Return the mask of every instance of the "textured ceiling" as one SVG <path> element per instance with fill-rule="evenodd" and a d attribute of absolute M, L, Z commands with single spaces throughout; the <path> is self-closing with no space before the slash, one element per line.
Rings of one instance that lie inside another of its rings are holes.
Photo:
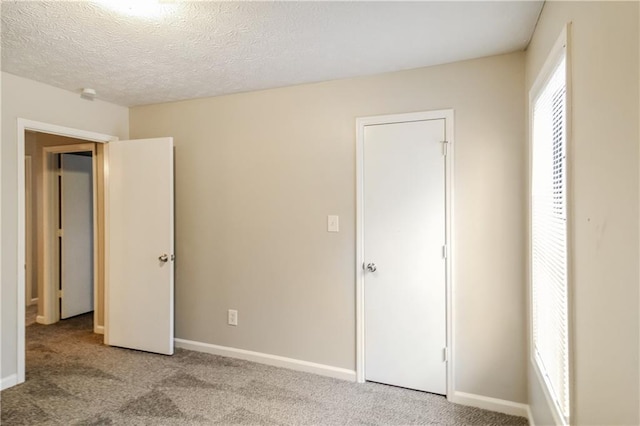
<path fill-rule="evenodd" d="M 40 1 L 2 1 L 2 70 L 17 75 L 76 92 L 85 87 L 95 88 L 99 98 L 126 106 L 147 104 L 218 95 L 408 69 L 515 51 L 527 47 L 543 2 L 504 1 L 500 2 L 165 2 L 155 4 L 157 16 L 147 18 L 120 13 L 98 2 Z"/>

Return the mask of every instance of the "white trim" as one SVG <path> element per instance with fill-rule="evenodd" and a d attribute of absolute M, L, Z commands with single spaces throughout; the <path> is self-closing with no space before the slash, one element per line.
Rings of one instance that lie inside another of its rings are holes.
<path fill-rule="evenodd" d="M 527 405 L 527 417 L 526 415 L 529 425 L 530 426 L 535 426 L 535 424 L 532 411 L 530 405 Z"/>
<path fill-rule="evenodd" d="M 495 398 L 474 394 L 455 391 L 452 396 L 448 396 L 448 400 L 453 403 L 470 406 L 520 417 L 527 417 L 529 413 L 529 406 L 526 404 Z"/>
<path fill-rule="evenodd" d="M 36 323 L 46 325 L 47 323 L 46 321 L 46 317 L 41 315 L 37 315 L 36 318 Z"/>
<path fill-rule="evenodd" d="M 537 362 L 532 362 L 532 367 L 535 373 L 534 379 L 538 381 L 537 385 L 538 385 L 544 395 L 545 399 L 553 418 L 556 425 L 568 425 L 552 397 L 548 386 L 539 367 Z"/>
<path fill-rule="evenodd" d="M 108 345 L 110 341 L 109 328 L 105 326 L 109 323 L 109 294 L 110 296 L 108 283 L 110 282 L 109 265 L 109 219 L 110 215 L 109 206 L 110 202 L 109 187 L 109 169 L 107 165 L 103 170 L 104 174 L 103 213 L 104 222 L 103 239 L 103 275 L 104 282 L 103 293 L 103 309 L 104 343 Z M 104 148 L 103 152 L 104 158 L 103 159 L 108 166 L 109 150 L 109 145 L 107 144 Z"/>
<path fill-rule="evenodd" d="M 25 222 L 25 248 L 26 252 L 25 257 L 25 287 L 26 293 L 25 298 L 29 305 L 33 304 L 33 299 L 32 295 L 34 262 L 33 255 L 33 247 L 32 243 L 33 239 L 33 230 L 31 226 L 27 227 Z M 32 155 L 25 155 L 25 219 L 33 224 L 33 180 Z"/>
<path fill-rule="evenodd" d="M 455 353 L 455 328 L 453 312 L 454 288 L 453 265 L 455 261 L 454 250 L 453 252 L 455 229 L 453 220 L 454 204 L 454 160 L 455 156 L 454 129 L 454 109 L 442 111 L 445 118 L 445 138 L 447 141 L 447 155 L 445 165 L 445 196 L 446 216 L 445 214 L 446 228 L 445 241 L 447 249 L 446 258 L 446 293 L 447 301 L 446 305 L 447 315 L 447 377 L 447 396 L 455 391 L 455 371 L 454 367 Z"/>
<path fill-rule="evenodd" d="M 562 29 L 532 85 L 528 94 L 528 142 L 529 148 L 527 210 L 528 221 L 527 228 L 528 239 L 527 264 L 528 322 L 527 320 L 529 352 L 530 361 L 534 368 L 539 385 L 543 390 L 547 404 L 556 424 L 561 425 L 570 424 L 573 417 L 575 401 L 574 365 L 574 335 L 573 282 L 574 268 L 572 244 L 573 238 L 572 204 L 573 198 L 572 162 L 570 158 L 572 154 L 572 71 L 571 38 L 572 23 L 568 22 Z M 532 219 L 531 214 L 532 172 L 533 106 L 537 98 L 548 81 L 563 55 L 565 59 L 566 78 L 566 150 L 567 154 L 566 171 L 567 247 L 568 322 L 569 342 L 569 414 L 568 423 L 562 414 L 559 406 L 550 394 L 547 381 L 539 369 L 533 338 L 532 283 L 532 270 L 531 266 L 532 248 Z"/>
<path fill-rule="evenodd" d="M 33 304 L 38 302 L 39 298 L 32 298 L 30 303 Z"/>
<path fill-rule="evenodd" d="M 448 357 L 447 368 L 447 395 L 454 394 L 455 372 L 454 366 L 455 354 L 453 305 L 454 288 L 453 267 L 454 258 L 453 194 L 454 182 L 453 178 L 454 138 L 454 109 L 442 110 L 356 118 L 356 173 L 357 185 L 356 208 L 356 352 L 356 377 L 358 382 L 364 382 L 365 353 L 364 307 L 364 274 L 362 273 L 364 237 L 363 220 L 363 201 L 364 139 L 364 127 L 370 125 L 440 119 L 445 119 L 445 138 L 447 142 L 447 154 L 445 158 L 445 212 L 445 243 L 447 248 L 446 265 L 446 317 Z"/>
<path fill-rule="evenodd" d="M 39 259 L 38 273 L 39 285 L 41 292 L 41 302 L 38 308 L 45 320 L 44 325 L 53 324 L 59 320 L 59 277 L 58 244 L 55 244 L 55 250 L 50 250 L 54 244 L 50 240 L 57 239 L 59 203 L 57 184 L 54 191 L 51 187 L 59 178 L 51 179 L 46 171 L 57 169 L 57 162 L 55 156 L 48 155 L 43 149 L 41 153 L 41 180 L 42 184 L 38 195 L 41 220 L 37 222 L 39 238 L 38 245 L 39 251 L 38 255 Z"/>
<path fill-rule="evenodd" d="M 222 356 L 250 361 L 273 366 L 287 368 L 293 370 L 316 374 L 329 377 L 350 381 L 355 381 L 355 371 L 347 369 L 280 356 L 223 346 L 176 338 L 174 339 L 175 347 Z"/>
<path fill-rule="evenodd" d="M 529 99 L 530 105 L 535 102 L 541 91 L 551 77 L 562 56 L 566 56 L 568 37 L 567 39 L 569 24 L 562 29 L 562 30 L 538 74 L 531 87 L 529 93 Z M 529 108 L 530 116 L 532 113 L 531 108 Z M 567 73 L 567 80 L 569 76 Z"/>
<path fill-rule="evenodd" d="M 574 352 L 575 344 L 574 321 L 575 316 L 574 303 L 574 283 L 575 269 L 573 245 L 574 235 L 573 207 L 574 203 L 573 161 L 572 157 L 574 150 L 573 145 L 573 90 L 572 73 L 573 61 L 571 52 L 572 48 L 572 23 L 568 22 L 564 30 L 565 58 L 566 76 L 565 74 L 566 92 L 566 151 L 567 159 L 566 163 L 567 175 L 566 193 L 567 213 L 567 239 L 568 243 L 567 252 L 568 318 L 569 348 L 568 352 L 569 366 L 569 423 L 574 417 L 575 398 L 576 392 Z"/>
<path fill-rule="evenodd" d="M 42 133 L 46 133 L 94 142 L 103 143 L 119 140 L 119 138 L 114 136 L 95 132 L 61 126 L 42 122 L 20 118 L 17 119 L 18 131 L 22 127 L 22 131 L 29 130 Z"/>
<path fill-rule="evenodd" d="M 24 266 L 25 262 L 25 170 L 24 160 L 25 152 L 25 131 L 29 130 L 38 132 L 70 137 L 100 143 L 105 143 L 119 139 L 114 136 L 45 123 L 17 117 L 17 226 L 18 235 L 17 246 L 17 316 L 16 320 L 17 328 L 16 356 L 17 364 L 16 381 L 9 386 L 25 382 L 25 270 Z M 45 318 L 37 316 L 37 321 Z"/>
<path fill-rule="evenodd" d="M 17 124 L 18 129 L 17 150 L 17 184 L 18 188 L 17 195 L 17 208 L 18 212 L 17 221 L 18 236 L 17 247 L 17 318 L 16 324 L 17 326 L 16 358 L 17 362 L 16 379 L 10 386 L 24 382 L 25 378 L 25 318 L 26 314 L 25 297 L 25 266 L 26 258 L 25 247 L 26 243 L 25 224 L 25 164 L 24 160 L 25 154 L 25 133 L 26 127 L 22 124 L 19 118 Z"/>
<path fill-rule="evenodd" d="M 2 225 L 2 192 L 1 188 L 2 186 L 0 183 L 0 241 L 4 241 L 4 233 Z M 2 291 L 3 284 L 2 277 L 2 259 L 3 261 L 1 243 L 0 246 L 0 298 Z M 1 390 L 5 389 L 4 382 L 1 378 L 2 369 L 1 360 L 0 358 L 0 391 Z M 0 323 L 0 357 L 1 357 L 2 348 L 1 347 L 4 342 L 2 338 L 2 329 Z M 0 161 L 0 177 L 2 174 L 2 161 Z M 1 316 L 2 308 L 2 304 L 0 300 L 0 318 Z M 0 117 L 0 133 L 1 135 L 2 120 Z M 0 73 L 0 89 L 1 87 L 2 73 Z M 1 109 L 1 97 L 0 95 L 0 111 Z M 1 9 L 1 3 L 0 6 Z M 0 157 L 1 160 L 1 154 Z"/>
<path fill-rule="evenodd" d="M 61 189 L 57 187 L 58 177 L 62 171 L 58 167 L 56 160 L 53 154 L 61 154 L 90 151 L 92 154 L 91 161 L 93 196 L 92 194 L 93 216 L 93 289 L 94 323 L 96 323 L 98 310 L 97 306 L 98 284 L 98 254 L 99 250 L 98 229 L 99 222 L 97 204 L 98 197 L 96 147 L 94 142 L 85 142 L 69 145 L 43 146 L 43 160 L 46 166 L 42 173 L 43 184 L 42 191 L 44 202 L 40 208 L 44 213 L 43 236 L 41 246 L 45 254 L 42 278 L 43 299 L 42 308 L 43 315 L 47 320 L 47 324 L 53 324 L 61 320 L 61 306 L 62 300 L 57 289 L 61 288 L 60 277 L 61 253 L 57 243 L 59 226 L 55 218 L 61 210 L 59 193 Z"/>
<path fill-rule="evenodd" d="M 97 334 L 105 334 L 105 331 L 104 326 L 94 326 L 94 333 Z"/>
<path fill-rule="evenodd" d="M 16 373 L 5 378 L 0 379 L 0 390 L 4 390 L 18 384 L 18 376 Z"/>

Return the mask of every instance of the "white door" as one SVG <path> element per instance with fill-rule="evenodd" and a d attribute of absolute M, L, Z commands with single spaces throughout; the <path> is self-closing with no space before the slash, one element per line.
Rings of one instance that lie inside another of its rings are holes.
<path fill-rule="evenodd" d="M 61 229 L 61 248 L 60 252 L 61 284 L 62 295 L 60 301 L 61 319 L 65 319 L 94 310 L 94 268 L 93 261 L 94 257 L 93 188 L 92 157 L 76 154 L 61 154 L 60 205 Z"/>
<path fill-rule="evenodd" d="M 365 375 L 366 380 L 440 394 L 446 394 L 446 363 L 444 357 L 446 342 L 446 267 L 443 251 L 446 236 L 445 221 L 445 160 L 442 143 L 445 139 L 445 119 L 439 119 L 367 126 L 364 130 L 364 253 Z"/>
<path fill-rule="evenodd" d="M 109 166 L 107 208 L 108 227 L 107 236 L 107 275 L 105 315 L 105 344 L 169 355 L 173 354 L 174 322 L 174 233 L 173 172 L 173 138 L 168 138 L 108 142 L 107 146 Z"/>

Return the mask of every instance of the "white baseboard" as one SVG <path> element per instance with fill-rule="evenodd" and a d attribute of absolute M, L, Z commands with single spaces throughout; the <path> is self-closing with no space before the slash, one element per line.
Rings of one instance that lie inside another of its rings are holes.
<path fill-rule="evenodd" d="M 18 384 L 18 378 L 17 374 L 14 374 L 7 377 L 0 379 L 0 390 L 4 390 Z"/>
<path fill-rule="evenodd" d="M 36 317 L 36 323 L 46 325 L 48 325 L 44 316 L 38 315 Z"/>
<path fill-rule="evenodd" d="M 455 403 L 479 408 L 511 415 L 525 417 L 529 417 L 529 406 L 526 404 L 478 395 L 455 391 L 453 395 L 448 397 L 448 401 Z"/>
<path fill-rule="evenodd" d="M 96 325 L 95 327 L 94 325 L 94 333 L 99 334 L 104 334 L 104 326 L 100 326 Z"/>
<path fill-rule="evenodd" d="M 176 347 L 201 352 L 222 356 L 250 361 L 268 365 L 316 374 L 349 381 L 355 381 L 356 377 L 355 371 L 337 367 L 263 353 L 234 348 L 193 341 L 177 338 L 174 339 Z"/>

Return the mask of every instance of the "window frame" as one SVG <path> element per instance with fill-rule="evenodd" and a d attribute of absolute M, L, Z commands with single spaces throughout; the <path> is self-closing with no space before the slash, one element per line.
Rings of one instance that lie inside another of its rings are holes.
<path fill-rule="evenodd" d="M 574 351 L 574 318 L 573 299 L 574 277 L 573 260 L 574 255 L 573 246 L 573 169 L 571 160 L 573 149 L 572 126 L 572 65 L 570 44 L 571 34 L 571 23 L 568 23 L 562 30 L 553 47 L 550 51 L 529 92 L 528 103 L 528 125 L 529 157 L 528 190 L 528 304 L 529 358 L 553 416 L 556 424 L 566 426 L 570 424 L 574 408 Z M 533 143 L 534 113 L 535 103 L 546 87 L 557 67 L 565 59 L 566 106 L 565 129 L 565 151 L 566 155 L 565 168 L 566 183 L 565 187 L 566 217 L 567 292 L 568 364 L 569 413 L 565 417 L 557 399 L 553 396 L 549 379 L 541 368 L 535 350 L 533 328 L 533 242 L 532 234 L 533 226 L 532 214 L 533 162 Z"/>

